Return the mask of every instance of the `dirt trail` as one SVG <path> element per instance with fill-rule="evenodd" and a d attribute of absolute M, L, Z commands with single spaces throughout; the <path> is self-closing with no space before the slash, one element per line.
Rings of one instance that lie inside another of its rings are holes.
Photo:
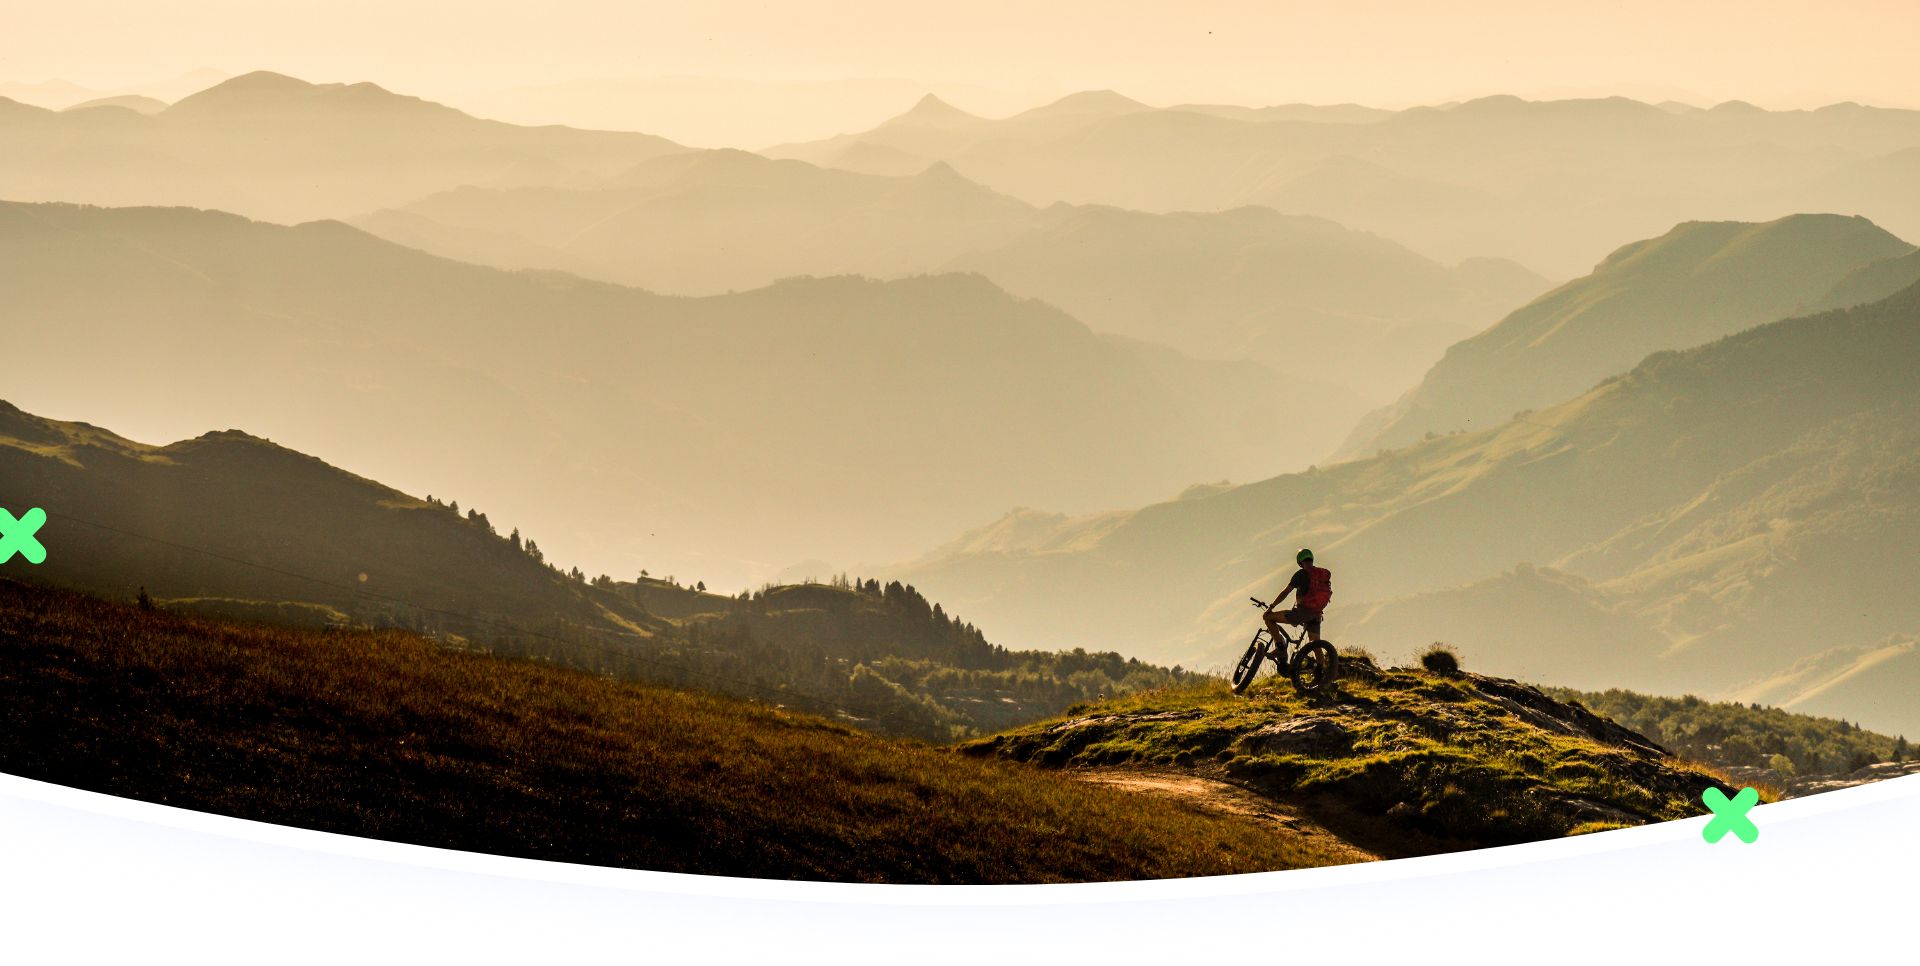
<path fill-rule="evenodd" d="M 1183 772 L 1112 768 L 1098 768 L 1069 771 L 1079 780 L 1170 799 L 1202 812 L 1240 817 L 1310 840 L 1314 845 L 1347 855 L 1352 862 L 1380 860 L 1382 856 L 1346 841 L 1298 810 L 1263 797 L 1236 785 Z"/>

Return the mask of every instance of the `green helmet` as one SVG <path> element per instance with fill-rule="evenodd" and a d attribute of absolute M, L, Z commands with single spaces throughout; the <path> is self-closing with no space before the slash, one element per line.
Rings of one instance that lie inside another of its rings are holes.
<path fill-rule="evenodd" d="M 1312 563 L 1314 559 L 1314 555 L 1312 550 L 1307 548 L 1301 548 L 1296 555 L 1296 562 L 1300 565 L 1304 566 Z"/>

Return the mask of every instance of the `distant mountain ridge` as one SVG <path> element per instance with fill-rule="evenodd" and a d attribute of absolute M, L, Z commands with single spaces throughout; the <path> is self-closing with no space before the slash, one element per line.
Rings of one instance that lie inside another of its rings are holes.
<path fill-rule="evenodd" d="M 1161 214 L 1061 205 L 1038 209 L 968 180 L 942 161 L 900 176 L 862 174 L 730 150 L 675 154 L 643 163 L 598 187 L 464 187 L 354 220 L 359 227 L 401 244 L 499 267 L 557 269 L 673 294 L 701 295 L 760 286 L 790 276 L 854 273 L 884 277 L 953 270 L 981 273 L 1012 292 L 1059 306 L 1098 331 L 1158 342 L 1204 358 L 1250 359 L 1284 370 L 1309 357 L 1331 363 L 1300 375 L 1382 403 L 1396 395 L 1450 344 L 1475 326 L 1543 291 L 1550 283 L 1512 262 L 1485 259 L 1450 270 L 1387 240 L 1305 216 L 1284 216 L 1263 208 Z M 1345 422 L 1346 413 L 1323 410 L 1312 422 Z"/>
<path fill-rule="evenodd" d="M 886 277 L 935 270 L 957 254 L 1014 236 L 1032 220 L 1031 207 L 959 177 L 940 163 L 901 177 L 870 176 L 726 150 L 669 155 L 641 163 L 587 189 L 544 186 L 461 187 L 355 220 L 356 225 L 396 241 L 442 254 L 477 252 L 481 262 L 504 268 L 553 268 L 672 294 L 701 295 L 759 287 L 788 276 L 854 274 Z M 475 236 L 514 239 L 513 247 L 496 251 L 471 248 Z"/>
<path fill-rule="evenodd" d="M 1910 186 L 1920 142 L 1920 112 L 1837 104 L 1815 111 L 1769 111 L 1731 103 L 1708 110 L 1677 111 L 1620 97 L 1540 101 L 1498 96 L 1387 113 L 1346 106 L 1243 108 L 1196 104 L 1047 119 L 1026 115 L 940 127 L 889 121 L 864 132 L 768 148 L 764 153 L 833 166 L 884 156 L 889 174 L 945 159 L 965 176 L 1035 204 L 1102 204 L 1148 211 L 1213 210 L 1249 204 L 1326 217 L 1355 229 L 1380 233 L 1444 263 L 1480 255 L 1506 257 L 1562 278 L 1586 270 L 1620 241 L 1689 220 L 1769 220 L 1793 211 L 1835 211 L 1866 216 L 1900 234 L 1920 237 L 1920 192 Z"/>
<path fill-rule="evenodd" d="M 1827 215 L 1796 215 L 1766 223 L 1686 223 L 1659 237 L 1623 246 L 1586 276 L 1539 297 L 1486 330 L 1451 347 L 1417 387 L 1391 407 L 1369 417 L 1340 451 L 1346 457 L 1402 446 L 1425 435 L 1498 425 L 1518 411 L 1555 403 L 1629 367 L 1651 352 L 1689 347 L 1815 306 L 1860 271 L 1913 253 L 1915 248 L 1864 219 Z M 1888 285 L 1861 281 L 1860 302 L 1891 294 Z M 1896 270 L 1889 281 L 1897 287 L 1904 276 Z"/>
<path fill-rule="evenodd" d="M 1320 219 L 1251 206 L 1219 212 L 1151 214 L 1104 207 L 1057 205 L 1045 210 L 1034 229 L 1001 245 L 960 255 L 945 267 L 984 274 L 1015 293 L 1042 299 L 1103 330 L 1175 345 L 1207 357 L 1257 359 L 1291 376 L 1340 384 L 1376 398 L 1387 396 L 1480 318 L 1525 300 L 1546 288 L 1548 281 L 1511 262 L 1484 260 L 1449 270 L 1392 242 Z"/>
<path fill-rule="evenodd" d="M 642 134 L 517 126 L 476 118 L 442 105 L 388 91 L 374 84 L 315 84 L 265 70 L 225 80 L 151 114 L 97 110 L 0 112 L 0 180 L 7 200 L 198 206 L 287 222 L 349 215 L 398 204 L 459 185 L 484 182 L 530 161 L 551 162 L 557 171 L 607 176 L 651 158 L 686 150 L 665 139 Z"/>

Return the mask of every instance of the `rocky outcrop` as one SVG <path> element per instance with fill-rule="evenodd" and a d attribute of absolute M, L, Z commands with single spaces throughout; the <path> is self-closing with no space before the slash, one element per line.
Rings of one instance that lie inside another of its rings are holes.
<path fill-rule="evenodd" d="M 1729 778 L 1738 783 L 1769 786 L 1778 789 L 1783 798 L 1794 798 L 1861 785 L 1891 778 L 1920 774 L 1920 761 L 1884 762 L 1871 764 L 1851 772 L 1797 776 L 1785 775 L 1770 769 L 1747 766 L 1730 767 L 1726 769 Z"/>

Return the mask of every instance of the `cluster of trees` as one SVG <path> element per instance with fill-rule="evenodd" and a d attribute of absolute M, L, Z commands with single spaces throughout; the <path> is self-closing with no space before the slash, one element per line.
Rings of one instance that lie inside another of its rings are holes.
<path fill-rule="evenodd" d="M 678 623 L 678 633 L 642 642 L 556 622 L 515 632 L 488 632 L 479 647 L 603 673 L 762 700 L 832 717 L 875 731 L 941 742 L 961 740 L 1060 714 L 1073 704 L 1106 696 L 1176 684 L 1196 676 L 1180 668 L 1159 667 L 1113 653 L 1009 651 L 988 641 L 979 628 L 950 614 L 911 585 L 838 575 L 825 584 L 769 585 L 731 597 L 708 595 L 703 580 L 687 588 L 671 577 L 619 582 L 604 574 L 590 580 L 577 566 L 563 571 L 516 529 L 501 539 L 553 571 L 598 590 L 623 595 L 650 613 Z M 431 621 L 397 613 L 382 615 L 381 623 L 435 632 Z M 498 538 L 487 516 L 469 508 L 464 518 Z M 460 515 L 458 503 L 427 496 L 429 505 Z"/>
<path fill-rule="evenodd" d="M 948 613 L 908 584 L 835 579 L 834 583 L 769 586 L 734 597 L 717 597 L 655 581 L 615 585 L 648 611 L 681 623 L 678 640 L 649 642 L 624 669 L 606 653 L 549 654 L 570 664 L 583 657 L 595 669 L 769 701 L 843 720 L 868 730 L 941 742 L 959 740 L 1058 715 L 1073 704 L 1105 696 L 1176 684 L 1195 676 L 1183 669 L 1158 667 L 1112 653 L 1010 651 L 989 642 L 977 627 Z"/>
<path fill-rule="evenodd" d="M 557 565 L 547 562 L 536 541 L 530 538 L 524 540 L 516 526 L 505 539 L 516 551 L 522 552 L 557 573 L 561 573 L 577 582 L 589 583 L 587 576 L 577 565 L 563 572 Z M 497 539 L 500 535 L 485 514 L 469 507 L 464 519 Z M 460 509 L 457 500 L 443 502 L 429 493 L 424 500 L 431 506 L 447 510 L 459 517 Z M 615 583 L 609 576 L 603 574 L 591 581 L 596 586 L 610 589 Z"/>
<path fill-rule="evenodd" d="M 1662 697 L 1615 689 L 1602 692 L 1583 692 L 1555 689 L 1555 697 L 1576 701 L 1650 737 L 1676 754 L 1715 766 L 1747 766 L 1768 768 L 1785 776 L 1843 774 L 1877 762 L 1907 760 L 1913 754 L 1904 736 L 1892 737 L 1870 731 L 1843 719 L 1822 718 L 1754 704 L 1705 701 L 1693 696 Z"/>
<path fill-rule="evenodd" d="M 470 508 L 465 514 L 465 518 L 471 523 L 481 528 L 490 535 L 498 536 L 497 532 L 486 516 L 478 511 Z M 459 517 L 460 509 L 457 500 L 442 502 L 429 493 L 424 499 L 430 506 L 447 510 Z M 516 548 L 520 547 L 517 528 L 513 533 L 513 543 Z"/>

